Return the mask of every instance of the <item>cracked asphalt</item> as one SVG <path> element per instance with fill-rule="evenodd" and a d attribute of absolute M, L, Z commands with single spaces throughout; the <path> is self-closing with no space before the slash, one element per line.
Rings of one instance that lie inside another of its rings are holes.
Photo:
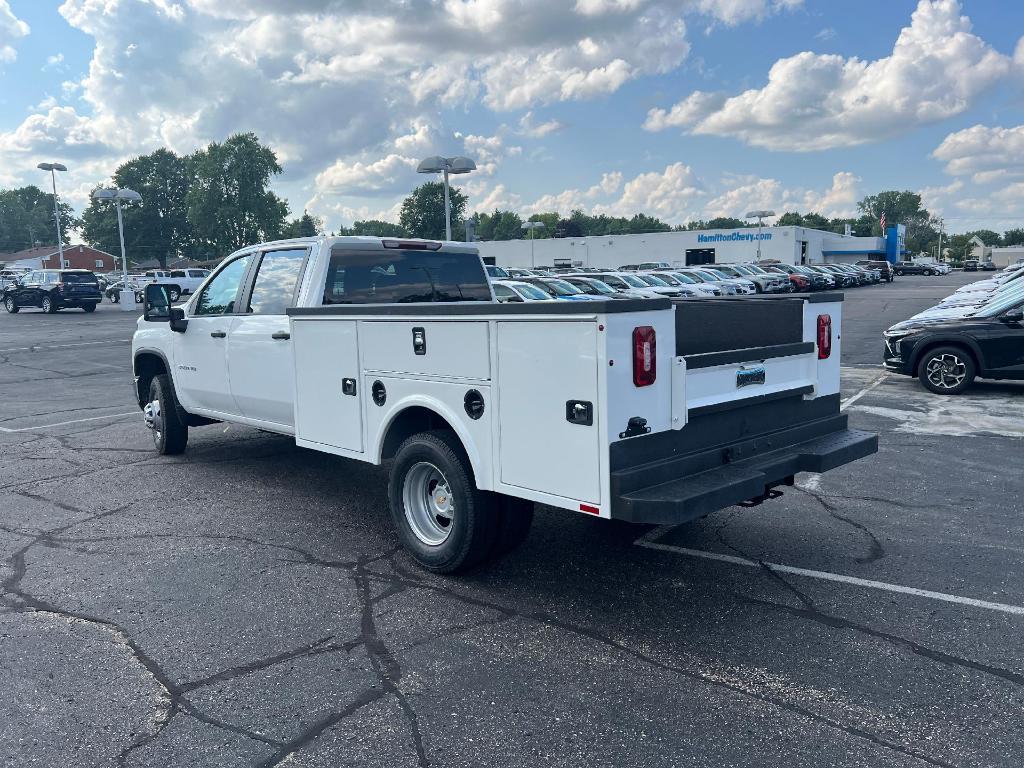
<path fill-rule="evenodd" d="M 783 571 L 776 564 L 1012 606 L 1024 606 L 1024 412 L 1024 386 L 983 382 L 957 403 L 931 396 L 910 379 L 887 377 L 848 407 L 853 425 L 880 432 L 879 454 L 823 476 L 803 475 L 784 497 L 758 507 L 726 509 L 696 523 L 663 530 L 619 525 L 541 507 L 527 544 L 500 564 L 459 579 L 426 574 L 404 557 L 387 523 L 385 470 L 295 448 L 286 438 L 224 424 L 193 430 L 185 456 L 157 458 L 131 397 L 128 352 L 134 318 L 105 303 L 94 313 L 0 315 L 0 765 L 9 766 L 787 766 L 1020 766 L 1024 761 L 1024 615 Z M 843 339 L 844 397 L 854 396 L 879 378 L 880 331 L 976 277 L 913 277 L 847 293 Z M 689 551 L 741 558 L 754 568 L 691 555 Z M 663 550 L 636 545 L 641 536 L 656 536 Z"/>

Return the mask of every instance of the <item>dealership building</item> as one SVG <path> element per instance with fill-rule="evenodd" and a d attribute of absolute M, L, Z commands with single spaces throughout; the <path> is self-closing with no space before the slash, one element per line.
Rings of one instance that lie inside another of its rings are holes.
<path fill-rule="evenodd" d="M 894 262 L 903 256 L 904 226 L 890 227 L 886 237 L 860 237 L 795 226 L 754 228 L 686 231 L 640 234 L 483 242 L 478 243 L 481 255 L 499 266 L 553 266 L 611 268 L 643 262 L 658 261 L 677 266 L 756 261 L 759 247 L 761 260 L 773 259 L 788 264 L 849 263 L 864 259 L 888 259 Z"/>

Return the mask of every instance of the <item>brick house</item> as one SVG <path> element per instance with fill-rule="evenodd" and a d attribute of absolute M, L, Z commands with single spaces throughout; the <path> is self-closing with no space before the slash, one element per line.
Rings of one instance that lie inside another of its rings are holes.
<path fill-rule="evenodd" d="M 86 245 L 64 245 L 64 264 L 60 263 L 58 251 L 54 246 L 43 246 L 1 255 L 0 260 L 5 263 L 7 268 L 26 267 L 32 269 L 52 269 L 61 268 L 86 269 L 98 272 L 109 272 L 117 269 L 118 259 L 113 255 Z"/>

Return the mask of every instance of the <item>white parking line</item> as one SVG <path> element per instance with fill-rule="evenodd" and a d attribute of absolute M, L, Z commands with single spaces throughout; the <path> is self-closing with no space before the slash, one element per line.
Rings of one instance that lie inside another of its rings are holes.
<path fill-rule="evenodd" d="M 633 544 L 650 549 L 669 552 L 691 557 L 756 568 L 767 568 L 772 571 L 898 593 L 1018 615 L 1024 615 L 1024 607 L 982 600 L 839 574 L 807 569 L 767 562 L 759 562 L 736 556 L 681 547 L 659 543 L 657 539 L 675 526 L 661 526 L 638 538 Z"/>
<path fill-rule="evenodd" d="M 52 424 L 43 425 L 20 428 L 12 428 L 0 427 L 0 432 L 9 433 L 15 433 L 26 432 L 79 423 L 105 419 L 119 418 L 134 415 L 138 415 L 140 411 L 136 410 L 135 411 L 117 414 L 112 414 L 65 421 Z"/>
<path fill-rule="evenodd" d="M 887 371 L 882 373 L 874 380 L 855 394 L 841 402 L 840 406 L 840 410 L 844 410 L 870 392 L 882 384 L 889 375 Z"/>
<path fill-rule="evenodd" d="M 23 351 L 46 351 L 44 350 L 67 348 L 102 344 L 123 343 L 130 342 L 130 339 L 118 339 L 67 344 L 55 345 L 39 345 L 27 347 L 0 349 L 0 354 Z"/>

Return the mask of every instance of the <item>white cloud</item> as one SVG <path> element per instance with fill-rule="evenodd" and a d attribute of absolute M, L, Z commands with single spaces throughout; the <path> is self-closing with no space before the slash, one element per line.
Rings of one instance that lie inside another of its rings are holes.
<path fill-rule="evenodd" d="M 1011 60 L 971 32 L 971 21 L 961 14 L 958 0 L 920 0 L 909 25 L 901 30 L 891 55 L 874 61 L 804 52 L 777 61 L 769 70 L 767 85 L 732 96 L 696 91 L 670 109 L 651 109 L 644 127 L 653 131 L 676 127 L 697 134 L 732 136 L 750 144 L 775 150 L 808 151 L 861 144 L 905 133 L 918 126 L 961 114 L 1011 71 Z"/>
<path fill-rule="evenodd" d="M 761 19 L 773 12 L 793 9 L 802 5 L 804 0 L 697 0 L 696 5 L 700 11 L 728 25 L 734 25 L 754 19 Z"/>
<path fill-rule="evenodd" d="M 28 35 L 30 31 L 28 24 L 16 17 L 12 11 L 7 0 L 0 0 L 0 64 L 12 62 L 16 59 L 17 54 L 14 44 L 18 40 Z"/>
<path fill-rule="evenodd" d="M 947 135 L 940 145 L 933 151 L 932 156 L 944 163 L 946 172 L 955 176 L 972 176 L 976 183 L 985 184 L 1012 176 L 1024 174 L 1024 125 L 1009 128 L 984 126 L 979 124 Z"/>
<path fill-rule="evenodd" d="M 836 37 L 836 30 L 831 27 L 826 27 L 821 29 L 817 34 L 816 32 L 815 38 L 819 40 L 826 41 L 830 40 Z"/>
<path fill-rule="evenodd" d="M 553 119 L 539 123 L 534 122 L 534 112 L 530 111 L 523 115 L 519 122 L 519 133 L 530 138 L 542 138 L 561 131 L 566 127 L 560 120 Z"/>
<path fill-rule="evenodd" d="M 61 65 L 64 61 L 64 56 L 61 52 L 47 57 L 46 62 L 43 69 L 55 68 Z"/>
<path fill-rule="evenodd" d="M 316 185 L 325 193 L 342 191 L 347 194 L 355 194 L 361 192 L 395 191 L 408 188 L 418 162 L 415 158 L 402 156 L 397 154 L 391 154 L 370 163 L 358 162 L 350 163 L 339 160 L 316 176 Z"/>

